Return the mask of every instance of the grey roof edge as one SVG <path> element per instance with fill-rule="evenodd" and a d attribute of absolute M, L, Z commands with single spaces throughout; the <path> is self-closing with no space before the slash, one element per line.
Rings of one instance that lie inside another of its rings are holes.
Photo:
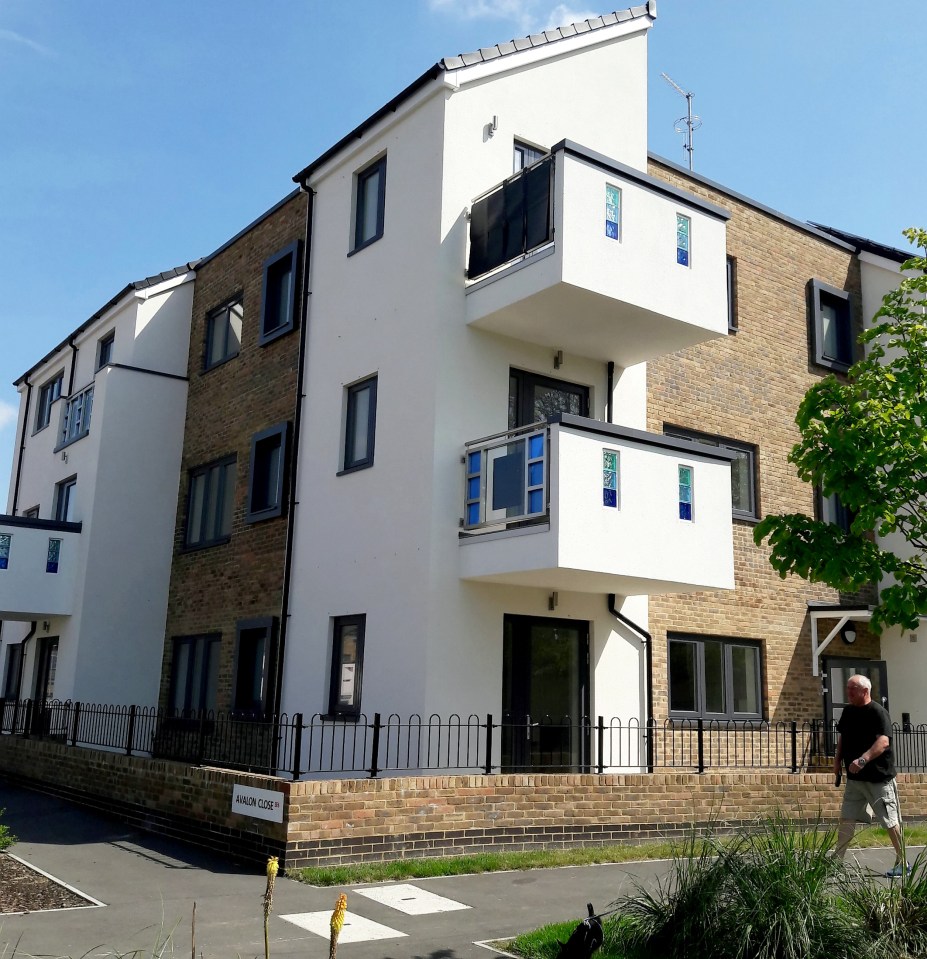
<path fill-rule="evenodd" d="M 809 221 L 810 225 L 819 230 L 832 235 L 856 247 L 856 252 L 867 252 L 901 263 L 918 254 L 912 251 L 905 251 L 840 229 Z"/>
<path fill-rule="evenodd" d="M 200 261 L 196 260 L 157 274 L 138 280 L 129 283 L 67 336 L 28 370 L 12 383 L 17 387 L 54 356 L 68 345 L 87 328 L 131 292 L 144 290 L 196 270 Z"/>
<path fill-rule="evenodd" d="M 359 139 L 389 113 L 395 112 L 406 101 L 422 88 L 444 73 L 482 62 L 493 61 L 514 55 L 525 50 L 568 39 L 623 22 L 644 17 L 656 18 L 656 0 L 648 0 L 643 4 L 628 8 L 627 13 L 631 15 L 623 20 L 615 13 L 609 23 L 600 17 L 585 20 L 526 38 L 518 38 L 476 51 L 444 58 L 433 65 L 393 98 L 296 174 L 292 178 L 298 185 L 305 186 L 310 176 L 319 168 L 353 142 Z M 570 27 L 576 28 L 571 32 L 566 32 Z"/>
<path fill-rule="evenodd" d="M 195 269 L 198 271 L 244 236 L 254 229 L 301 193 L 301 189 L 297 187 L 229 239 L 225 241 L 215 250 L 196 262 Z"/>
<path fill-rule="evenodd" d="M 718 219 L 729 220 L 732 214 L 724 208 L 671 185 L 642 171 L 589 149 L 568 139 L 563 139 L 551 148 L 551 154 L 562 150 L 567 153 L 589 161 L 605 169 L 613 171 L 625 178 L 636 182 L 650 190 L 680 201 Z"/>
<path fill-rule="evenodd" d="M 744 203 L 802 231 L 848 251 L 856 252 L 854 246 L 813 226 L 808 222 L 799 220 L 789 216 L 726 186 L 694 172 L 685 167 L 655 153 L 648 151 L 648 159 L 668 168 L 710 188 L 717 190 L 738 201 Z"/>

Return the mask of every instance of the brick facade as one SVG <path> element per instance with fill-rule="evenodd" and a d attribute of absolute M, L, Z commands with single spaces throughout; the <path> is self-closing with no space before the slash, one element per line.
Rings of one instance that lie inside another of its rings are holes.
<path fill-rule="evenodd" d="M 216 707 L 230 709 L 235 663 L 236 624 L 242 620 L 281 616 L 287 527 L 287 503 L 281 516 L 250 523 L 246 519 L 252 437 L 260 431 L 288 421 L 292 435 L 297 399 L 301 304 L 299 293 L 303 288 L 304 251 L 300 252 L 296 279 L 296 325 L 292 332 L 259 346 L 264 263 L 267 259 L 305 236 L 307 196 L 302 193 L 289 197 L 198 267 L 194 296 L 189 363 L 189 387 L 161 685 L 161 704 L 168 702 L 173 637 L 207 634 L 221 634 Z M 230 541 L 193 551 L 184 547 L 190 470 L 231 454 L 236 457 L 234 507 Z M 239 293 L 243 298 L 241 348 L 237 357 L 203 371 L 207 314 Z"/>
<path fill-rule="evenodd" d="M 67 746 L 4 735 L 0 739 L 0 769 L 11 780 L 105 812 L 142 829 L 159 832 L 242 859 L 262 863 L 267 855 L 278 855 L 286 866 L 323 865 L 484 852 L 553 849 L 641 842 L 685 836 L 691 829 L 744 830 L 777 811 L 800 821 L 834 823 L 843 791 L 835 789 L 831 773 L 742 772 L 676 773 L 645 775 L 470 775 L 327 780 L 297 782 Z M 282 825 L 231 812 L 233 784 L 281 792 L 286 802 Z M 906 821 L 927 820 L 927 774 L 901 774 L 898 781 Z"/>
<path fill-rule="evenodd" d="M 861 323 L 860 264 L 851 251 L 669 166 L 650 160 L 650 174 L 731 211 L 727 231 L 727 251 L 736 261 L 737 333 L 648 363 L 648 429 L 660 434 L 668 424 L 757 445 L 758 452 L 758 514 L 814 511 L 812 487 L 800 481 L 787 457 L 800 435 L 793 419 L 805 391 L 829 372 L 810 362 L 808 283 L 813 278 L 849 293 L 853 318 Z M 809 600 L 830 604 L 875 602 L 874 590 L 850 597 L 794 577 L 782 580 L 768 563 L 768 549 L 753 545 L 753 522 L 734 519 L 735 589 L 687 596 L 651 596 L 649 628 L 654 638 L 654 697 L 656 718 L 667 716 L 667 634 L 675 632 L 759 640 L 762 648 L 764 713 L 771 721 L 821 718 L 820 679 L 812 676 Z M 868 634 L 864 624 L 858 624 L 859 638 L 851 650 L 837 639 L 825 654 L 879 659 L 879 639 Z"/>

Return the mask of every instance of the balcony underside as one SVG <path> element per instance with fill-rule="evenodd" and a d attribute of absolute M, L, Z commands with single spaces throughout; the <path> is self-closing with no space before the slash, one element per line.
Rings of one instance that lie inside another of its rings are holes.
<path fill-rule="evenodd" d="M 468 319 L 471 326 L 509 337 L 596 359 L 608 357 L 622 367 L 629 367 L 718 337 L 717 330 L 671 317 L 564 282 L 554 281 L 536 293 L 512 299 L 512 288 L 505 289 L 507 283 L 517 280 L 503 272 L 468 291 Z M 536 270 L 540 272 L 547 264 L 539 263 L 520 266 L 520 271 L 530 275 Z"/>

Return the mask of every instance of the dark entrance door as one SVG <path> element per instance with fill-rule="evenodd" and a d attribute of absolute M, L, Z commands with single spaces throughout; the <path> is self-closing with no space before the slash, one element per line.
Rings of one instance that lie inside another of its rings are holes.
<path fill-rule="evenodd" d="M 41 703 L 51 700 L 54 696 L 54 688 L 58 649 L 58 637 L 42 637 L 39 642 L 35 680 L 35 690 L 34 699 Z"/>
<path fill-rule="evenodd" d="M 858 674 L 868 677 L 872 683 L 871 698 L 889 710 L 886 662 L 842 657 L 824 657 L 823 663 L 826 679 L 826 693 L 824 698 L 828 753 L 832 754 L 836 744 L 835 735 L 833 731 L 834 724 L 840 719 L 843 709 L 847 705 L 846 694 L 846 683 L 851 676 Z"/>
<path fill-rule="evenodd" d="M 513 616 L 505 616 L 503 644 L 503 697 L 502 768 L 511 771 L 579 771 L 590 765 L 589 732 L 586 721 L 589 711 L 589 623 L 570 620 Z"/>

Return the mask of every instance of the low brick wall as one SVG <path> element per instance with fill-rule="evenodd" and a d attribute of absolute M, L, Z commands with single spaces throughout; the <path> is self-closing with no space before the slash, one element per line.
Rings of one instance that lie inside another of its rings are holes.
<path fill-rule="evenodd" d="M 808 822 L 837 820 L 841 794 L 829 773 L 738 772 L 697 774 L 609 775 L 472 775 L 292 781 L 125 755 L 0 735 L 0 774 L 16 782 L 111 814 L 133 825 L 255 862 L 276 854 L 287 866 L 322 865 L 503 850 L 511 851 L 636 842 L 681 836 L 694 826 L 725 831 L 744 830 L 775 811 Z M 236 784 L 281 792 L 285 802 L 283 824 L 273 823 L 231 812 L 232 788 Z M 898 778 L 904 816 L 909 821 L 927 821 L 927 775 L 901 774 Z"/>

